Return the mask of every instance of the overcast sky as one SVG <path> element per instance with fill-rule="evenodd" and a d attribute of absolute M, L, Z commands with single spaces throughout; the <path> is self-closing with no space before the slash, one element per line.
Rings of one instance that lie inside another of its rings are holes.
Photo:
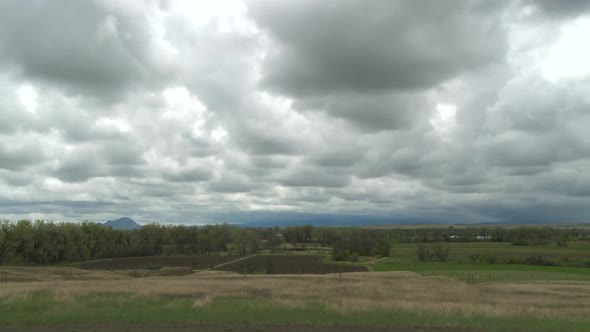
<path fill-rule="evenodd" d="M 590 212 L 590 0 L 441 1 L 347 0 L 247 1 L 77 1 L 0 1 L 0 219 L 103 220 L 126 215 L 141 221 L 172 221 L 199 224 L 213 220 L 231 221 L 231 213 L 282 212 L 385 215 L 394 218 L 422 218 L 453 222 L 522 221 L 587 222 Z"/>

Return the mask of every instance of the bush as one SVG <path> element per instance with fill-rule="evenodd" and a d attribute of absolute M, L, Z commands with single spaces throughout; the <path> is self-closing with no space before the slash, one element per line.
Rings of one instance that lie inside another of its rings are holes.
<path fill-rule="evenodd" d="M 505 260 L 506 265 L 507 264 L 524 264 L 523 260 L 519 258 L 515 257 L 510 257 Z"/>
<path fill-rule="evenodd" d="M 480 255 L 479 253 L 470 253 L 472 254 L 468 254 L 470 255 L 468 256 L 472 264 L 473 264 L 477 263 L 478 259 L 479 261 Z"/>
<path fill-rule="evenodd" d="M 484 255 L 482 258 L 485 263 L 490 264 L 494 264 L 496 261 L 496 257 L 495 255 L 487 254 L 489 255 Z"/>
<path fill-rule="evenodd" d="M 547 260 L 543 257 L 539 255 L 533 255 L 525 258 L 524 263 L 528 265 L 550 266 L 552 266 L 556 264 L 552 262 Z"/>
<path fill-rule="evenodd" d="M 450 249 L 442 246 L 439 244 L 432 245 L 428 247 L 424 246 L 423 244 L 419 244 L 416 248 L 417 258 L 419 261 L 423 262 L 431 260 L 440 261 L 447 261 L 449 257 Z"/>

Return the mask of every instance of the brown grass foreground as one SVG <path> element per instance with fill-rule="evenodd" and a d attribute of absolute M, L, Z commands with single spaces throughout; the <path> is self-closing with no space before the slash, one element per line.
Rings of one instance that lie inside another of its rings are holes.
<path fill-rule="evenodd" d="M 135 296 L 160 295 L 193 299 L 194 308 L 205 306 L 217 298 L 231 296 L 247 296 L 290 307 L 304 307 L 312 301 L 321 303 L 333 310 L 346 313 L 373 310 L 384 310 L 391 311 L 404 310 L 447 315 L 479 315 L 494 317 L 530 316 L 538 319 L 583 320 L 590 318 L 590 283 L 577 281 L 543 282 L 486 283 L 468 284 L 453 279 L 441 277 L 423 277 L 410 272 L 364 272 L 343 274 L 341 280 L 338 274 L 318 275 L 251 275 L 245 279 L 240 275 L 228 272 L 204 272 L 178 277 L 156 277 L 133 279 L 117 273 L 95 271 L 91 272 L 68 268 L 0 268 L 0 274 L 18 274 L 25 280 L 44 280 L 36 281 L 0 284 L 0 297 L 17 300 L 29 297 L 32 292 L 48 289 L 58 301 L 74 301 L 76 296 L 102 292 L 125 292 Z"/>

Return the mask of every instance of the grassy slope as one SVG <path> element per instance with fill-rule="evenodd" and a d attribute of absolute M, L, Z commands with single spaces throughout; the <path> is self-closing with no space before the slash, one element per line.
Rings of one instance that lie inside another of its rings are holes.
<path fill-rule="evenodd" d="M 97 280 L 68 280 L 74 269 L 69 269 L 62 280 L 56 280 L 57 274 L 53 273 L 51 281 L 0 284 L 0 326 L 14 326 L 39 325 L 63 327 L 72 324 L 110 323 L 117 324 L 156 324 L 164 322 L 238 323 L 337 324 L 364 326 L 405 326 L 474 328 L 496 331 L 516 330 L 543 331 L 581 331 L 590 326 L 590 309 L 587 299 L 590 294 L 590 284 L 586 282 L 498 282 L 466 284 L 451 278 L 423 278 L 413 273 L 401 272 L 365 272 L 345 274 L 340 278 L 338 274 L 326 275 L 274 276 L 254 275 L 247 278 L 229 272 L 211 271 L 180 277 L 125 279 Z M 46 274 L 46 270 L 14 268 L 21 272 Z"/>
<path fill-rule="evenodd" d="M 46 292 L 33 292 L 29 298 L 2 304 L 4 310 L 0 311 L 0 326 L 54 325 L 78 323 L 104 322 L 119 323 L 159 323 L 169 321 L 190 321 L 204 323 L 282 323 L 305 324 L 383 326 L 436 326 L 474 328 L 490 331 L 524 330 L 529 331 L 589 331 L 588 322 L 535 319 L 528 317 L 493 318 L 474 315 L 454 315 L 428 314 L 412 311 L 373 311 L 356 313 L 352 315 L 331 310 L 319 303 L 310 303 L 304 308 L 294 308 L 259 299 L 254 300 L 243 297 L 225 298 L 217 299 L 202 307 L 195 307 L 193 299 L 160 296 L 136 297 L 129 294 L 115 293 L 105 293 L 76 297 L 68 301 L 57 301 Z"/>

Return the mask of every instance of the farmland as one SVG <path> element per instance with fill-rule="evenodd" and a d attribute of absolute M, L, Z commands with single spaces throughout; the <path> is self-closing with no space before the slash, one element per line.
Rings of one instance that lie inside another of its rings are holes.
<path fill-rule="evenodd" d="M 203 324 L 220 324 L 224 326 L 259 324 L 262 328 L 278 324 L 363 326 L 399 328 L 420 326 L 434 331 L 439 327 L 445 327 L 447 332 L 464 328 L 496 331 L 517 330 L 524 327 L 540 331 L 584 331 L 588 324 L 590 284 L 578 281 L 546 282 L 493 282 L 468 284 L 451 278 L 439 277 L 424 277 L 411 272 L 365 272 L 345 273 L 341 279 L 339 274 L 311 275 L 252 275 L 245 279 L 240 275 L 230 272 L 206 271 L 181 277 L 161 277 L 134 279 L 117 277 L 87 280 L 59 280 L 0 284 L 0 326 L 7 329 L 20 327 L 35 328 L 41 331 L 70 327 L 109 323 L 119 326 L 156 328 L 167 323 L 181 327 L 199 326 Z M 31 274 L 39 273 L 33 268 L 29 268 Z M 89 278 L 100 271 L 90 271 Z"/>
<path fill-rule="evenodd" d="M 228 255 L 222 256 L 217 255 L 215 256 L 165 256 L 129 257 L 98 260 L 82 262 L 77 264 L 72 265 L 88 270 L 116 270 L 139 269 L 158 269 L 164 267 L 188 267 L 194 270 L 199 270 L 211 268 L 217 265 L 232 261 L 240 257 Z"/>
<path fill-rule="evenodd" d="M 306 226 L 277 229 L 244 229 L 228 225 L 188 228 L 153 225 L 146 229 L 126 232 L 89 227 L 52 226 L 42 223 L 22 223 L 19 229 L 7 229 L 11 239 L 4 256 L 6 261 L 16 263 L 0 266 L 0 328 L 10 331 L 26 329 L 36 331 L 86 330 L 105 331 L 117 328 L 146 331 L 273 331 L 324 330 L 360 331 L 367 328 L 385 331 L 459 331 L 470 330 L 493 331 L 585 331 L 590 324 L 590 246 L 585 231 L 554 229 L 531 229 L 530 234 L 519 228 L 495 231 L 496 237 L 512 241 L 476 240 L 480 230 L 439 228 L 408 230 L 329 229 Z M 54 247 L 22 246 L 29 238 L 24 230 L 36 235 L 48 228 L 61 232 L 80 232 L 89 238 L 97 231 L 105 238 L 80 256 L 66 248 L 76 248 L 76 242 Z M 124 238 L 124 248 L 112 247 L 108 239 Z M 152 234 L 159 234 L 161 242 L 151 242 Z M 112 256 L 129 253 L 131 257 Z"/>
<path fill-rule="evenodd" d="M 325 262 L 323 257 L 314 255 L 256 255 L 248 258 L 221 265 L 216 269 L 241 273 L 245 272 L 254 273 L 277 274 L 321 274 L 343 272 L 358 272 L 367 270 L 364 266 L 356 264 L 338 264 Z"/>
<path fill-rule="evenodd" d="M 437 275 L 450 277 L 465 281 L 485 281 L 550 280 L 590 280 L 590 268 L 584 267 L 590 260 L 590 246 L 586 243 L 572 243 L 568 247 L 550 246 L 514 246 L 509 243 L 481 241 L 464 243 L 458 242 L 439 244 L 448 250 L 448 258 L 444 261 L 431 261 L 421 262 L 417 259 L 416 254 L 418 243 L 397 243 L 392 246 L 391 257 L 382 259 L 370 266 L 373 271 L 412 271 L 427 276 Z M 545 265 L 519 264 L 517 262 L 525 262 L 527 257 L 543 257 Z M 493 263 L 485 260 L 489 257 L 494 257 Z"/>
<path fill-rule="evenodd" d="M 497 262 L 504 262 L 510 259 L 524 259 L 530 256 L 537 255 L 542 256 L 548 260 L 561 265 L 583 265 L 586 263 L 590 264 L 590 244 L 586 242 L 573 242 L 564 247 L 553 245 L 536 245 L 523 246 L 513 245 L 508 242 L 500 242 L 479 241 L 475 242 L 445 242 L 442 245 L 450 250 L 449 259 L 455 261 L 466 263 L 470 263 L 470 256 L 478 253 L 480 257 L 491 255 L 495 256 Z M 416 252 L 418 243 L 394 243 L 392 246 L 392 255 L 400 260 L 413 261 L 416 259 Z"/>

